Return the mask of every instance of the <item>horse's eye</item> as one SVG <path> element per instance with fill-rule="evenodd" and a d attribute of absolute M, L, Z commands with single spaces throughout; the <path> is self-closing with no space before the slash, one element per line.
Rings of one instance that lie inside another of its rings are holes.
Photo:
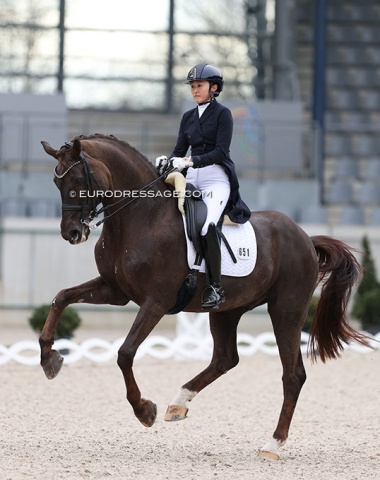
<path fill-rule="evenodd" d="M 81 177 L 76 177 L 74 180 L 75 185 L 78 186 L 82 184 L 83 180 L 83 178 Z"/>

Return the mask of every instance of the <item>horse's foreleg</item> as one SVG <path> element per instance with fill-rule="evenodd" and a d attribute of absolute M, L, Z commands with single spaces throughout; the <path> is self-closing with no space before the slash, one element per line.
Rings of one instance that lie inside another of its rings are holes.
<path fill-rule="evenodd" d="M 155 421 L 157 413 L 156 405 L 152 401 L 142 398 L 141 394 L 133 374 L 133 361 L 139 346 L 147 337 L 165 313 L 167 311 L 156 305 L 145 304 L 140 309 L 123 345 L 119 349 L 117 362 L 122 372 L 126 387 L 126 396 L 134 411 L 135 415 L 144 426 L 149 427 L 153 425 Z"/>
<path fill-rule="evenodd" d="M 54 342 L 54 334 L 63 311 L 68 305 L 76 303 L 103 304 L 125 305 L 128 301 L 121 292 L 114 288 L 109 287 L 100 276 L 82 284 L 59 292 L 52 302 L 50 310 L 40 335 L 39 340 L 41 351 L 41 365 L 48 379 L 56 378 L 62 366 L 63 358 L 58 351 L 51 349 Z"/>
<path fill-rule="evenodd" d="M 168 407 L 165 417 L 165 421 L 175 421 L 184 419 L 188 411 L 187 402 L 189 402 L 203 389 L 222 375 L 237 365 L 239 361 L 237 346 L 237 327 L 243 311 L 232 311 L 216 313 L 210 312 L 210 328 L 214 343 L 213 355 L 211 362 L 207 368 L 182 387 L 179 393 L 172 401 Z"/>
<path fill-rule="evenodd" d="M 259 450 L 262 457 L 279 460 L 279 448 L 283 446 L 287 440 L 290 425 L 301 389 L 306 380 L 306 374 L 303 363 L 300 347 L 300 335 L 302 320 L 304 317 L 304 312 L 279 312 L 274 309 L 269 309 L 271 316 L 275 334 L 283 369 L 283 391 L 284 399 L 277 426 L 272 438 Z"/>

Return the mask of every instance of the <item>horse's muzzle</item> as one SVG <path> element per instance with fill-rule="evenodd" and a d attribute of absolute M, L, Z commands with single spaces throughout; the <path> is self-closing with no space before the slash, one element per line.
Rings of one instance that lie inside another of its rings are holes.
<path fill-rule="evenodd" d="M 74 228 L 67 231 L 63 230 L 61 230 L 61 236 L 72 245 L 76 245 L 82 243 L 83 243 L 88 239 L 90 232 L 90 228 L 86 225 L 82 224 L 79 228 Z"/>

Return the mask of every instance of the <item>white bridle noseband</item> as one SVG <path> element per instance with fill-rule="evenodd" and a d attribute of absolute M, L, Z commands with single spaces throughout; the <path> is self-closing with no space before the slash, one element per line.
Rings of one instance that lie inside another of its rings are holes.
<path fill-rule="evenodd" d="M 68 169 L 61 174 L 58 174 L 56 170 L 58 168 L 56 167 L 55 166 L 54 173 L 55 177 L 59 179 L 63 178 L 72 168 L 81 163 L 81 161 L 76 161 L 78 162 L 73 163 Z"/>

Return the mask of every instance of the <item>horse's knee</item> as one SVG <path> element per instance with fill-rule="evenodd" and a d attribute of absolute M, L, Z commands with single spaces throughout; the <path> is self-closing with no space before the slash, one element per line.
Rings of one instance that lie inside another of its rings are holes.
<path fill-rule="evenodd" d="M 62 289 L 64 290 L 59 291 L 53 299 L 51 303 L 51 306 L 52 308 L 63 309 L 67 306 L 67 298 L 66 289 Z"/>

